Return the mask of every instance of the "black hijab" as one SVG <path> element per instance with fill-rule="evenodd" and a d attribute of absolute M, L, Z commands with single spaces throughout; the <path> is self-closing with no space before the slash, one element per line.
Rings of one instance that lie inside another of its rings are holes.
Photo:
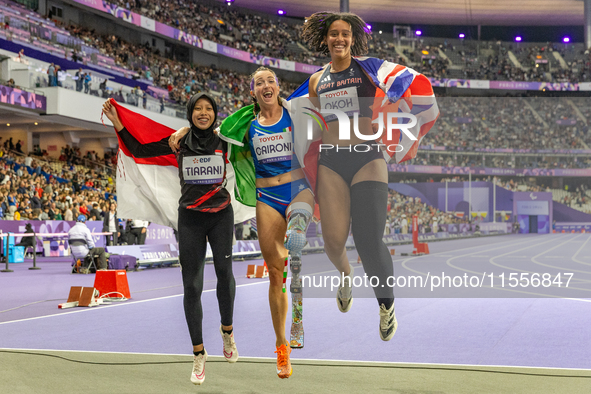
<path fill-rule="evenodd" d="M 206 93 L 197 93 L 191 97 L 187 104 L 187 119 L 190 124 L 190 131 L 182 141 L 181 144 L 190 150 L 198 154 L 207 154 L 208 147 L 218 138 L 213 131 L 215 127 L 218 115 L 217 110 L 217 105 L 214 99 Z M 199 128 L 193 124 L 192 117 L 193 111 L 197 101 L 202 98 L 206 98 L 210 101 L 214 112 L 214 120 L 211 126 L 204 130 Z"/>

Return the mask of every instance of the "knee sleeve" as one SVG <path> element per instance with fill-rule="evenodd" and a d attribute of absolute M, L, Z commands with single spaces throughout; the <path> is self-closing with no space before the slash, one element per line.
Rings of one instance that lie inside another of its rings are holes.
<path fill-rule="evenodd" d="M 351 188 L 351 214 L 353 235 L 363 241 L 361 246 L 356 244 L 357 248 L 362 247 L 367 244 L 375 244 L 382 241 L 386 220 L 387 214 L 388 187 L 385 183 L 373 181 L 365 181 L 354 184 Z"/>
<path fill-rule="evenodd" d="M 382 284 L 386 283 L 388 276 L 393 276 L 393 263 L 387 247 L 383 241 L 383 237 L 387 213 L 388 186 L 384 183 L 373 181 L 364 181 L 351 186 L 351 207 L 352 229 L 354 241 L 368 277 L 376 276 Z M 374 288 L 377 298 L 392 298 L 393 290 L 387 286 Z"/>
<path fill-rule="evenodd" d="M 286 232 L 285 247 L 292 253 L 300 253 L 307 243 L 306 234 L 307 229 L 310 219 L 313 214 L 312 208 L 309 204 L 302 202 L 296 202 L 289 206 L 286 214 L 288 223 Z"/>

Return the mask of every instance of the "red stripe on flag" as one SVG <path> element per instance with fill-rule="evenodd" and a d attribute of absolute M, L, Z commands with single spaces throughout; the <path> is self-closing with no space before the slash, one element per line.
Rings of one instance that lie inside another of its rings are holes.
<path fill-rule="evenodd" d="M 421 74 L 415 76 L 409 88 L 411 91 L 413 96 L 430 96 L 434 94 L 431 83 L 428 78 Z"/>
<path fill-rule="evenodd" d="M 419 135 L 419 139 L 420 139 L 425 136 L 432 127 L 436 121 L 438 117 L 437 118 L 430 122 L 423 124 L 420 129 Z"/>
<path fill-rule="evenodd" d="M 137 139 L 140 143 L 145 144 L 158 141 L 173 134 L 175 130 L 154 121 L 142 115 L 136 113 L 122 106 L 113 99 L 111 99 L 111 104 L 115 106 L 120 120 L 123 125 L 130 133 L 133 137 Z M 125 146 L 117 134 L 120 149 L 128 156 L 133 158 L 137 164 L 172 166 L 178 167 L 178 162 L 174 154 L 150 158 L 135 158 Z"/>
<path fill-rule="evenodd" d="M 393 71 L 388 74 L 384 80 L 386 84 L 387 82 L 388 84 L 388 80 L 390 77 L 394 77 L 397 74 L 404 69 L 406 69 L 406 67 L 401 65 L 396 65 L 393 70 Z"/>
<path fill-rule="evenodd" d="M 315 195 L 316 193 L 317 174 L 318 162 L 318 158 L 319 148 L 322 141 L 318 140 L 311 143 L 310 147 L 304 157 L 304 172 L 312 190 Z"/>

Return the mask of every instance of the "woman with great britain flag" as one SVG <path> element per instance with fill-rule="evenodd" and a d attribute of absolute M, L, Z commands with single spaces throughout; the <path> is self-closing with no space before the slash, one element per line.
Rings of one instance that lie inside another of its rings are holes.
<path fill-rule="evenodd" d="M 345 13 L 319 12 L 307 18 L 302 31 L 302 38 L 313 50 L 331 56 L 331 62 L 313 75 L 292 97 L 308 96 L 312 105 L 320 111 L 337 107 L 351 119 L 351 125 L 366 136 L 376 135 L 372 122 L 376 114 L 385 108 L 414 115 L 418 123 L 402 135 L 399 130 L 391 136 L 373 138 L 379 144 L 365 145 L 368 139 L 355 135 L 346 140 L 341 139 L 337 119 L 327 120 L 319 138 L 310 144 L 295 127 L 296 154 L 304 160 L 303 166 L 310 179 L 317 175 L 316 194 L 319 204 L 325 251 L 331 261 L 340 272 L 343 280 L 337 292 L 337 304 L 341 312 L 348 312 L 352 303 L 352 270 L 346 252 L 346 243 L 351 226 L 355 244 L 368 277 L 378 277 L 379 285 L 373 289 L 379 305 L 380 324 L 379 333 L 382 340 L 389 341 L 397 329 L 394 305 L 393 289 L 387 286 L 387 278 L 393 275 L 393 266 L 390 254 L 382 238 L 385 225 L 388 194 L 388 172 L 386 163 L 395 152 L 397 163 L 414 157 L 421 139 L 433 125 L 439 114 L 430 82 L 425 76 L 403 66 L 368 57 L 355 57 L 367 53 L 370 33 L 366 23 L 358 15 Z M 334 147 L 326 150 L 317 149 L 320 143 L 325 147 Z M 298 150 L 298 141 L 304 149 Z"/>
<path fill-rule="evenodd" d="M 205 378 L 205 363 L 208 356 L 203 344 L 201 295 L 203 290 L 204 270 L 207 241 L 211 245 L 217 281 L 217 295 L 221 319 L 220 332 L 224 342 L 223 352 L 227 362 L 237 362 L 238 354 L 234 339 L 232 322 L 235 291 L 235 281 L 232 271 L 232 248 L 234 217 L 230 194 L 226 188 L 226 164 L 227 144 L 214 133 L 217 116 L 217 106 L 214 99 L 208 95 L 200 93 L 193 96 L 187 104 L 187 119 L 191 125 L 190 131 L 182 140 L 176 158 L 167 142 L 172 130 L 159 130 L 164 136 L 159 140 L 146 142 L 142 132 L 149 130 L 152 135 L 158 135 L 158 126 L 147 119 L 124 108 L 111 99 L 104 103 L 103 112 L 113 124 L 117 132 L 122 152 L 126 157 L 132 156 L 136 166 L 177 164 L 181 187 L 180 198 L 177 203 L 178 211 L 179 258 L 181 266 L 184 290 L 184 310 L 193 346 L 194 360 L 191 382 L 201 385 Z M 127 171 L 132 176 L 134 170 L 131 163 L 125 165 L 120 155 L 118 186 L 126 184 Z M 138 194 L 120 194 L 121 200 L 142 195 Z"/>

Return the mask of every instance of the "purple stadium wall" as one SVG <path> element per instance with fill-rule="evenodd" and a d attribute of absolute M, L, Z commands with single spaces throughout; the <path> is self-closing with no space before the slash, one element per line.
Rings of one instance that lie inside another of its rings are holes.
<path fill-rule="evenodd" d="M 587 214 L 569 207 L 561 203 L 554 202 L 553 207 L 554 220 L 557 222 L 567 222 L 576 223 L 591 222 L 591 214 Z"/>
<path fill-rule="evenodd" d="M 591 222 L 591 215 L 568 207 L 563 204 L 552 201 L 551 193 L 543 192 L 513 192 L 501 187 L 496 186 L 496 211 L 504 211 L 517 215 L 516 201 L 546 201 L 550 203 L 547 218 L 543 218 L 538 224 L 544 223 L 544 228 L 551 225 L 552 221 L 561 222 L 571 222 L 575 223 Z M 437 182 L 435 183 L 390 183 L 389 188 L 401 194 L 414 198 L 419 197 L 421 201 L 442 211 L 446 211 L 445 206 L 445 183 Z M 493 199 L 492 182 L 472 182 L 472 211 L 488 211 L 487 217 L 483 221 L 492 221 Z M 467 204 L 469 192 L 468 187 L 468 182 L 449 182 L 448 187 L 448 211 L 456 211 L 467 210 Z M 510 221 L 514 220 L 513 216 Z"/>
<path fill-rule="evenodd" d="M 447 200 L 447 210 L 446 207 L 446 183 L 438 182 L 432 183 L 390 183 L 389 188 L 404 195 L 415 198 L 418 197 L 421 201 L 442 211 L 462 211 L 466 214 L 469 212 L 468 203 L 470 192 L 468 182 L 452 182 L 448 183 Z M 472 182 L 472 212 L 486 212 L 485 222 L 492 221 L 494 195 L 491 182 Z M 499 211 L 513 212 L 513 192 L 496 185 L 496 210 Z"/>

